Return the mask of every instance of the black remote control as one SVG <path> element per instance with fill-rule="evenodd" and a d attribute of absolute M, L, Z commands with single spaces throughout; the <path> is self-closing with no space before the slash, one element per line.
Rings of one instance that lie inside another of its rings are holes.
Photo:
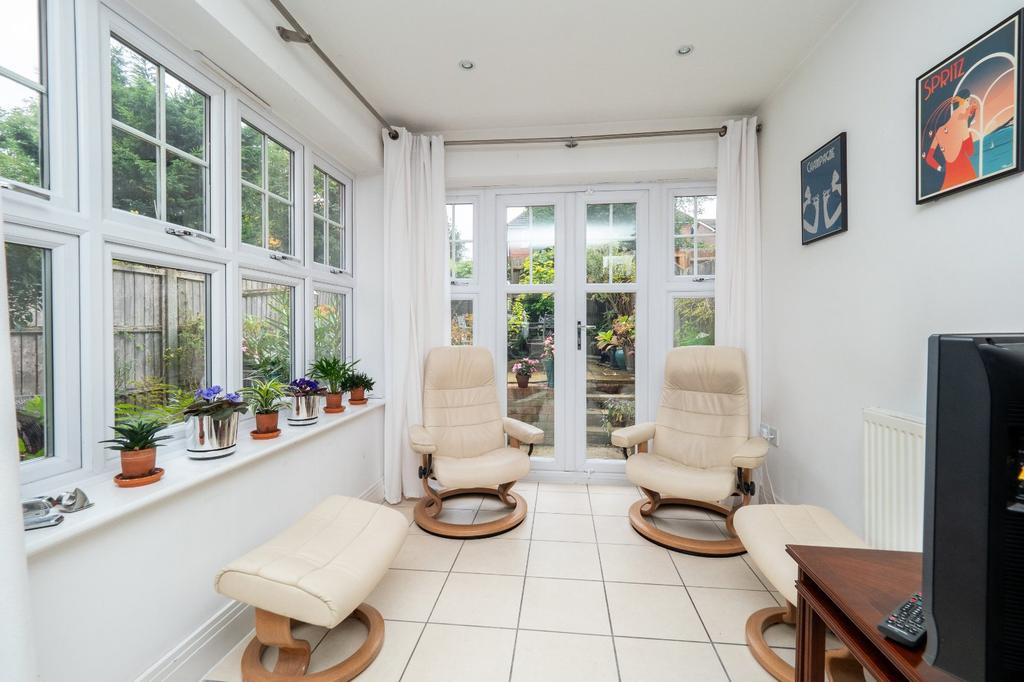
<path fill-rule="evenodd" d="M 926 634 L 923 610 L 923 599 L 921 593 L 915 593 L 912 597 L 898 607 L 878 625 L 879 631 L 887 638 L 905 646 L 913 648 L 920 644 Z"/>

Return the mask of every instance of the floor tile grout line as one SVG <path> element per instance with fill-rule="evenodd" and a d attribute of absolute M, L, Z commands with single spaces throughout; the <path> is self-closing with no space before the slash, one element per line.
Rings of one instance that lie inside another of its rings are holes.
<path fill-rule="evenodd" d="M 453 559 L 442 586 L 435 599 L 430 611 L 427 615 L 427 619 L 422 628 L 415 644 L 412 649 L 400 676 L 399 680 L 403 679 L 414 656 L 419 646 L 426 628 L 429 623 L 437 604 L 452 573 L 452 569 L 457 561 L 462 549 L 465 545 L 464 539 L 460 544 L 455 556 Z"/>
<path fill-rule="evenodd" d="M 727 681 L 731 682 L 732 678 L 721 657 L 717 649 L 714 645 L 714 641 L 706 624 L 698 608 L 682 575 L 678 565 L 670 556 L 671 562 L 683 585 L 683 588 L 707 636 L 708 641 L 712 643 L 712 648 L 719 663 L 726 677 Z"/>
<path fill-rule="evenodd" d="M 517 647 L 520 622 L 525 593 L 526 577 L 526 573 L 528 570 L 530 554 L 532 547 L 532 538 L 536 517 L 536 513 L 529 516 L 530 528 L 527 550 L 526 564 L 524 566 L 524 573 L 516 624 L 512 653 L 509 670 L 509 682 L 512 682 L 512 678 L 515 664 L 515 655 Z"/>
<path fill-rule="evenodd" d="M 601 584 L 606 604 L 606 610 L 608 618 L 609 629 L 616 668 L 616 675 L 620 682 L 622 678 L 615 639 L 615 634 L 605 579 L 601 557 L 600 545 L 595 543 L 598 556 L 598 562 L 601 575 Z M 597 532 L 593 513 L 591 519 L 592 525 L 596 540 Z"/>

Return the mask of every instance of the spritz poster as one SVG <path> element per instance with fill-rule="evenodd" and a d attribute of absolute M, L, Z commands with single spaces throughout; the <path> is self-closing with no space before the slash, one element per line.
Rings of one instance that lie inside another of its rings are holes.
<path fill-rule="evenodd" d="M 1020 12 L 1011 17 L 917 79 L 918 141 L 917 202 L 922 202 L 1020 169 L 1020 138 L 1017 121 L 1020 98 L 1019 70 L 1021 18 Z"/>

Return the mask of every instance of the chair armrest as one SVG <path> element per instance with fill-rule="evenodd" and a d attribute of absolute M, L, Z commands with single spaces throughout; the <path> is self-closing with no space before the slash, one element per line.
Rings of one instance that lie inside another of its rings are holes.
<path fill-rule="evenodd" d="M 769 449 L 769 443 L 762 438 L 756 437 L 747 440 L 733 455 L 731 461 L 732 465 L 739 468 L 750 469 L 756 468 L 762 464 Z"/>
<path fill-rule="evenodd" d="M 426 428 L 421 425 L 414 425 L 409 427 L 409 436 L 412 448 L 415 452 L 425 455 L 433 454 L 436 450 L 436 443 Z"/>
<path fill-rule="evenodd" d="M 533 426 L 512 418 L 504 417 L 503 422 L 504 432 L 521 443 L 530 445 L 542 443 L 544 437 L 544 433 L 542 429 Z"/>
<path fill-rule="evenodd" d="M 646 422 L 614 430 L 611 434 L 611 444 L 616 447 L 626 448 L 635 446 L 653 439 L 655 432 L 655 423 L 651 422 Z"/>

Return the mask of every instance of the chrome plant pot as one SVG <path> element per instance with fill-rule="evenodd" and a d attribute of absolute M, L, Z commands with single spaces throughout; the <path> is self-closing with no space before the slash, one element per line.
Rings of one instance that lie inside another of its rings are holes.
<path fill-rule="evenodd" d="M 312 395 L 293 396 L 291 413 L 287 418 L 288 424 L 299 426 L 312 424 L 318 421 L 319 415 L 319 395 L 311 394 Z"/>
<path fill-rule="evenodd" d="M 238 412 L 232 412 L 229 416 L 219 419 L 215 419 L 211 416 L 195 415 L 189 417 L 189 427 L 186 448 L 190 458 L 198 460 L 215 459 L 233 454 L 236 450 L 238 425 L 240 416 Z"/>

